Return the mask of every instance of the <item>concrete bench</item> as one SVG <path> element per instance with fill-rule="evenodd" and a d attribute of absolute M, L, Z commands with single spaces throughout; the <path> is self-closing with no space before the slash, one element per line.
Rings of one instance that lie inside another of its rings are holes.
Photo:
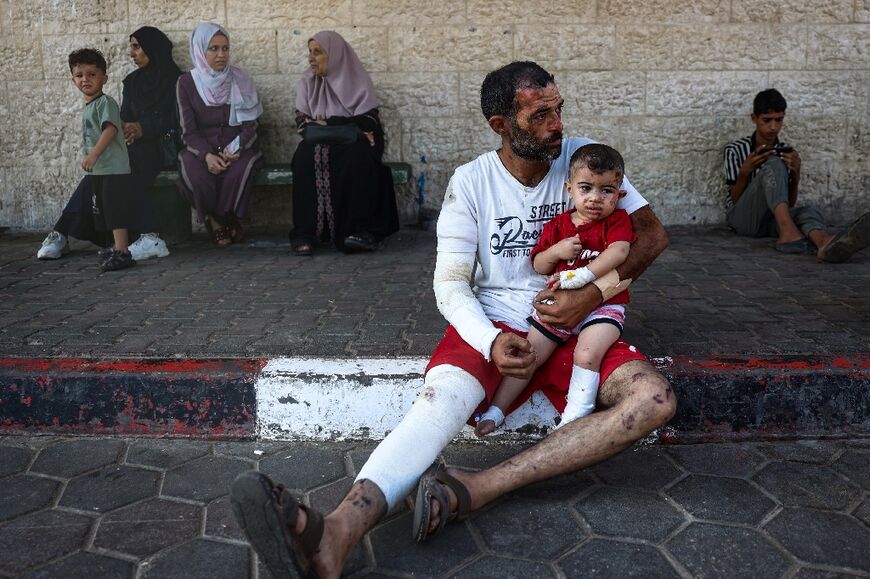
<path fill-rule="evenodd" d="M 152 186 L 152 191 L 161 226 L 162 236 L 169 241 L 179 241 L 187 239 L 191 233 L 191 208 L 184 198 L 176 191 L 176 184 L 179 174 L 177 170 L 160 172 Z M 293 175 L 290 163 L 265 164 L 258 170 L 253 184 L 258 187 L 283 186 L 293 186 Z M 411 182 L 412 178 L 411 166 L 407 163 L 399 162 L 386 163 L 391 170 L 395 185 L 405 185 Z"/>

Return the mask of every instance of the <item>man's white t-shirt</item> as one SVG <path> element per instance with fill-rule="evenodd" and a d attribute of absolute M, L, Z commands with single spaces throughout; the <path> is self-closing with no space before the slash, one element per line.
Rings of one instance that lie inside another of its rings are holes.
<path fill-rule="evenodd" d="M 495 151 L 484 154 L 473 161 L 457 168 L 448 185 L 437 226 L 438 252 L 459 253 L 476 253 L 475 294 L 488 318 L 493 321 L 500 321 L 517 330 L 528 331 L 527 318 L 533 310 L 532 301 L 535 295 L 546 287 L 546 277 L 535 272 L 530 259 L 530 254 L 537 241 L 546 222 L 573 206 L 565 187 L 571 155 L 582 145 L 595 142 L 586 138 L 564 138 L 560 156 L 552 162 L 547 176 L 536 187 L 526 187 L 508 172 Z M 629 214 L 648 204 L 626 178 L 622 184 L 628 195 L 619 200 L 618 207 L 626 210 Z"/>

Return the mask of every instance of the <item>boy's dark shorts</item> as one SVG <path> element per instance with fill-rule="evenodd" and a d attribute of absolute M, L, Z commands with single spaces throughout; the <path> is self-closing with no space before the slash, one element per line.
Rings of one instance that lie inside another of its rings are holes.
<path fill-rule="evenodd" d="M 93 186 L 94 190 L 93 205 L 93 213 L 95 226 L 99 230 L 127 229 L 134 226 L 134 201 L 130 183 L 131 176 L 127 174 L 116 174 L 112 175 L 93 175 Z"/>

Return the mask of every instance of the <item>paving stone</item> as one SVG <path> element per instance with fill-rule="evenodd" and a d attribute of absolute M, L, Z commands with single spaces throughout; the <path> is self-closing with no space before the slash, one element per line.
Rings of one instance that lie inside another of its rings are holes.
<path fill-rule="evenodd" d="M 18 573 L 40 564 L 73 552 L 81 547 L 93 522 L 92 518 L 82 515 L 52 510 L 46 510 L 24 516 L 0 526 L 0 537 L 4 537 L 0 544 L 0 571 Z"/>
<path fill-rule="evenodd" d="M 206 456 L 184 464 L 167 472 L 165 477 L 161 494 L 164 496 L 175 497 L 204 502 L 209 502 L 221 496 L 228 494 L 233 480 L 241 473 L 252 469 L 251 463 L 244 461 L 230 458 L 213 456 Z"/>
<path fill-rule="evenodd" d="M 294 445 L 289 445 L 283 442 L 267 441 L 245 442 L 217 442 L 213 444 L 214 453 L 217 455 L 224 455 L 243 459 L 251 461 L 257 461 L 275 453 L 294 448 Z"/>
<path fill-rule="evenodd" d="M 552 568 L 545 564 L 515 559 L 510 559 L 491 556 L 485 556 L 455 573 L 449 576 L 453 579 L 500 579 L 512 577 L 518 577 L 542 579 L 550 577 L 555 578 L 556 574 Z"/>
<path fill-rule="evenodd" d="M 612 577 L 645 579 L 653 577 L 660 579 L 680 577 L 676 571 L 659 550 L 651 546 L 595 538 L 585 543 L 558 562 L 558 566 L 562 569 L 567 577 Z"/>
<path fill-rule="evenodd" d="M 593 487 L 596 483 L 586 471 L 578 471 L 573 473 L 562 475 L 520 489 L 510 494 L 513 496 L 555 501 L 575 499 L 582 493 Z"/>
<path fill-rule="evenodd" d="M 693 523 L 679 533 L 667 543 L 666 548 L 696 577 L 734 579 L 756 579 L 760 577 L 780 577 L 790 566 L 789 559 L 761 534 L 754 530 L 701 523 Z"/>
<path fill-rule="evenodd" d="M 7 520 L 29 512 L 41 509 L 50 504 L 60 484 L 56 481 L 40 477 L 25 475 L 18 475 L 0 481 L 0 521 Z"/>
<path fill-rule="evenodd" d="M 126 460 L 126 464 L 135 464 L 157 468 L 169 469 L 209 453 L 210 446 L 208 443 L 183 439 L 179 440 L 171 439 L 140 439 L 130 443 Z"/>
<path fill-rule="evenodd" d="M 352 487 L 354 479 L 349 477 L 345 477 L 309 493 L 308 495 L 310 506 L 322 513 L 328 513 L 335 509 L 344 498 Z"/>
<path fill-rule="evenodd" d="M 776 497 L 785 506 L 800 506 L 825 509 L 843 509 L 860 497 L 861 493 L 857 487 L 843 479 L 831 468 L 823 466 L 777 462 L 773 462 L 765 467 L 753 477 L 759 485 Z"/>
<path fill-rule="evenodd" d="M 427 540 L 425 544 L 417 545 L 411 537 L 412 519 L 412 512 L 389 521 L 373 530 L 370 535 L 374 556 L 378 569 L 402 572 L 423 576 L 440 576 L 480 553 L 465 523 L 448 524 L 441 533 Z"/>
<path fill-rule="evenodd" d="M 346 470 L 344 460 L 344 453 L 327 445 L 306 444 L 295 446 L 260 461 L 259 470 L 272 478 L 277 482 L 283 483 L 287 488 L 307 490 L 332 482 L 346 475 Z"/>
<path fill-rule="evenodd" d="M 806 567 L 799 570 L 791 579 L 851 579 L 855 577 L 867 577 L 863 574 L 855 574 L 839 571 L 839 572 L 815 569 Z"/>
<path fill-rule="evenodd" d="M 519 558 L 545 560 L 556 556 L 583 540 L 587 534 L 565 504 L 544 503 L 535 501 L 517 499 L 502 501 L 485 511 L 473 517 L 472 525 L 477 528 L 489 549 L 497 554 Z"/>
<path fill-rule="evenodd" d="M 246 547 L 201 539 L 197 539 L 157 555 L 144 570 L 141 577 L 156 579 L 235 579 L 248 577 L 249 562 L 249 551 Z"/>
<path fill-rule="evenodd" d="M 223 496 L 210 503 L 206 509 L 206 517 L 205 534 L 222 538 L 243 541 L 247 540 L 246 536 L 238 524 L 233 514 L 231 502 L 229 496 Z"/>
<path fill-rule="evenodd" d="M 820 440 L 806 440 L 808 441 L 784 442 L 771 443 L 758 445 L 758 450 L 775 460 L 805 463 L 822 464 L 829 462 L 840 448 L 835 442 Z"/>
<path fill-rule="evenodd" d="M 797 558 L 808 563 L 851 568 L 870 573 L 870 531 L 851 517 L 841 514 L 797 508 L 793 509 L 785 509 L 765 525 L 765 530 Z"/>
<path fill-rule="evenodd" d="M 642 447 L 633 447 L 593 467 L 592 471 L 606 483 L 611 485 L 656 490 L 661 489 L 681 476 L 682 472 L 675 467 L 666 459 L 662 450 L 656 448 Z"/>
<path fill-rule="evenodd" d="M 0 477 L 6 476 L 25 470 L 30 461 L 33 452 L 27 448 L 7 446 L 0 446 Z"/>
<path fill-rule="evenodd" d="M 834 468 L 853 482 L 865 490 L 870 490 L 870 452 L 854 450 L 846 450 L 833 464 Z"/>
<path fill-rule="evenodd" d="M 353 471 L 352 476 L 356 476 L 371 454 L 376 446 L 375 444 L 363 444 L 355 447 L 348 452 L 348 456 L 350 457 Z"/>
<path fill-rule="evenodd" d="M 657 494 L 636 489 L 614 488 L 603 488 L 597 490 L 577 503 L 575 507 L 585 519 L 596 534 L 627 537 L 657 541 L 663 539 L 685 521 L 684 517 L 673 505 Z"/>
<path fill-rule="evenodd" d="M 447 465 L 465 469 L 480 470 L 494 466 L 514 456 L 529 445 L 474 444 L 454 444 L 447 447 L 442 454 L 444 461 Z"/>
<path fill-rule="evenodd" d="M 699 475 L 690 475 L 667 490 L 666 493 L 696 518 L 746 524 L 757 524 L 777 504 L 745 480 Z"/>
<path fill-rule="evenodd" d="M 766 459 L 763 455 L 754 450 L 751 445 L 711 444 L 703 445 L 684 445 L 667 447 L 667 452 L 684 468 L 689 472 L 703 474 L 735 476 L 747 476 L 756 470 Z"/>
<path fill-rule="evenodd" d="M 125 446 L 124 441 L 106 438 L 104 439 L 79 439 L 62 441 L 56 445 L 41 450 L 30 471 L 67 478 L 117 462 L 119 457 Z"/>
<path fill-rule="evenodd" d="M 89 552 L 78 552 L 66 558 L 21 576 L 20 579 L 115 579 L 132 577 L 136 566 L 131 562 Z"/>
<path fill-rule="evenodd" d="M 201 509 L 195 506 L 161 499 L 151 499 L 140 503 L 116 510 L 102 517 L 94 543 L 95 546 L 144 558 L 162 549 L 190 539 L 199 533 L 201 522 Z"/>
<path fill-rule="evenodd" d="M 104 512 L 157 494 L 158 489 L 159 473 L 129 466 L 113 466 L 102 470 L 79 476 L 69 482 L 58 505 L 82 510 Z"/>
<path fill-rule="evenodd" d="M 867 499 L 860 505 L 856 508 L 853 514 L 857 519 L 863 521 L 870 528 L 870 499 Z"/>

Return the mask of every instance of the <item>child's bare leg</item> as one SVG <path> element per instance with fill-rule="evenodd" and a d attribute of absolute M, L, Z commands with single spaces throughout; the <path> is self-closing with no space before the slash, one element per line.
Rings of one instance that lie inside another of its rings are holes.
<path fill-rule="evenodd" d="M 128 244 L 129 238 L 127 229 L 114 229 L 112 231 L 114 242 L 114 246 L 115 250 L 122 252 L 128 252 Z"/>
<path fill-rule="evenodd" d="M 510 377 L 504 377 L 493 398 L 492 404 L 488 410 L 482 415 L 475 428 L 476 435 L 481 437 L 491 433 L 504 421 L 505 413 L 513 401 L 519 396 L 529 383 L 529 379 L 521 379 Z M 557 346 L 555 342 L 545 336 L 534 327 L 531 327 L 527 337 L 536 356 L 535 365 L 535 370 L 548 359 Z"/>
<path fill-rule="evenodd" d="M 588 326 L 580 332 L 574 354 L 574 367 L 570 381 L 566 407 L 562 414 L 560 427 L 575 419 L 589 414 L 594 410 L 600 378 L 600 368 L 601 362 L 608 349 L 618 340 L 621 331 L 614 324 L 601 322 Z"/>

